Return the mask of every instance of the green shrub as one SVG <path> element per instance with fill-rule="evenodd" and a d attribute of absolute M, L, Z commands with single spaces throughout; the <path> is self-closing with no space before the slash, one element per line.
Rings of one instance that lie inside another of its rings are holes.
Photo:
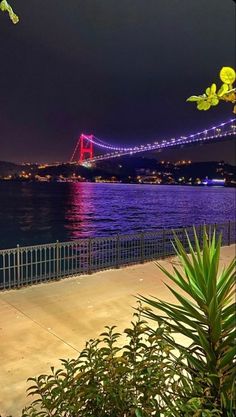
<path fill-rule="evenodd" d="M 212 237 L 204 231 L 202 251 L 195 232 L 195 247 L 194 249 L 187 235 L 190 255 L 188 255 L 179 239 L 175 239 L 176 252 L 181 264 L 181 269 L 174 268 L 174 274 L 169 272 L 159 264 L 159 267 L 181 291 L 185 293 L 186 297 L 175 289 L 166 285 L 178 301 L 177 305 L 172 304 L 152 298 L 139 297 L 153 308 L 157 308 L 160 312 L 146 311 L 145 316 L 169 326 L 172 335 L 177 333 L 188 337 L 192 344 L 188 347 L 176 343 L 174 337 L 170 338 L 168 334 L 163 334 L 163 340 L 180 351 L 188 361 L 188 371 L 194 382 L 200 384 L 204 395 L 196 401 L 198 410 L 196 416 L 220 415 L 225 417 L 236 416 L 236 393 L 235 389 L 236 369 L 235 357 L 236 353 L 236 328 L 235 277 L 235 258 L 226 269 L 219 271 L 219 264 L 221 241 L 221 237 L 217 238 L 214 230 Z"/>
<path fill-rule="evenodd" d="M 123 331 L 128 343 L 119 348 L 121 334 L 115 332 L 115 327 L 107 327 L 100 340 L 90 340 L 77 359 L 67 360 L 62 360 L 62 369 L 51 368 L 51 374 L 28 379 L 33 383 L 29 390 L 29 394 L 37 397 L 30 407 L 24 410 L 23 417 L 49 416 L 64 417 L 129 417 L 134 416 L 139 417 L 158 416 L 162 415 L 169 416 L 173 415 L 168 411 L 168 403 L 175 403 L 180 395 L 185 398 L 186 403 L 192 397 L 192 382 L 183 365 L 182 358 L 175 355 L 172 343 L 166 342 L 170 329 L 162 325 L 155 330 L 151 329 L 141 318 L 140 310 L 135 314 L 136 320 L 132 322 L 132 327 Z"/>

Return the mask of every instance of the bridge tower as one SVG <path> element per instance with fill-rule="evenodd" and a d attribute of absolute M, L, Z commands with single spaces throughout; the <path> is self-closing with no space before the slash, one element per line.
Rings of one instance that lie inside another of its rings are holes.
<path fill-rule="evenodd" d="M 94 153 L 93 148 L 93 143 L 92 138 L 93 140 L 93 135 L 85 136 L 87 135 L 81 134 L 80 139 L 80 154 L 79 163 L 81 163 L 85 160 L 87 159 L 92 160 L 93 158 Z"/>
<path fill-rule="evenodd" d="M 87 135 L 81 134 L 78 140 L 72 156 L 71 158 L 71 162 L 77 162 L 81 164 L 82 163 L 86 160 L 92 160 L 94 155 L 93 139 L 93 135 Z"/>

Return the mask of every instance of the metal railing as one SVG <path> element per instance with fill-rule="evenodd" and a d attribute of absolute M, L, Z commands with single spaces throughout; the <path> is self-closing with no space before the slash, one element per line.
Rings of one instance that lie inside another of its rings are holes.
<path fill-rule="evenodd" d="M 0 250 L 0 290 L 19 288 L 25 286 L 43 282 L 56 280 L 73 275 L 88 274 L 106 269 L 117 268 L 132 264 L 142 263 L 146 261 L 163 258 L 174 255 L 174 249 L 172 244 L 174 233 L 179 237 L 186 248 L 188 247 L 186 233 L 187 232 L 191 242 L 194 242 L 194 237 L 193 226 L 173 229 L 162 229 L 151 232 L 143 232 L 135 234 L 117 235 L 102 238 L 100 237 L 81 239 L 75 241 L 49 244 L 24 247 L 17 246 L 13 249 Z M 206 225 L 207 231 L 215 227 L 217 234 L 222 234 L 222 245 L 229 245 L 236 242 L 236 222 L 229 222 L 222 224 Z M 203 232 L 203 225 L 197 225 L 195 229 L 201 241 Z"/>

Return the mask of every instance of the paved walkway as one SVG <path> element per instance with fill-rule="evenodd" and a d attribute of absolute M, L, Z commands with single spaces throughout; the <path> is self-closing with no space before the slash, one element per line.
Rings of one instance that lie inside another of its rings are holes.
<path fill-rule="evenodd" d="M 51 366 L 59 366 L 59 358 L 69 358 L 76 357 L 86 340 L 98 336 L 103 330 L 105 325 L 117 324 L 119 330 L 123 330 L 129 323 L 133 313 L 132 307 L 136 302 L 134 296 L 139 293 L 145 295 L 154 295 L 166 300 L 174 300 L 161 280 L 168 281 L 158 269 L 154 263 L 150 262 L 142 265 L 133 266 L 118 270 L 103 271 L 89 276 L 82 276 L 65 279 L 59 282 L 42 284 L 18 290 L 14 290 L 0 293 L 0 354 L 1 358 L 0 379 L 0 415 L 4 417 L 11 414 L 15 417 L 19 417 L 21 409 L 28 403 L 25 393 L 27 386 L 26 381 L 28 377 L 48 372 Z M 233 257 L 235 253 L 235 246 L 223 248 L 221 254 L 221 264 L 227 264 Z M 174 258 L 160 262 L 171 270 L 171 262 L 176 262 Z"/>

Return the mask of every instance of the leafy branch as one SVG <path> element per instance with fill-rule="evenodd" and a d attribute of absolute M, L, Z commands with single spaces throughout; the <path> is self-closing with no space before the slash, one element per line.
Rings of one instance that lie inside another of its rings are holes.
<path fill-rule="evenodd" d="M 1 1 L 0 2 L 0 9 L 2 12 L 6 12 L 8 13 L 11 20 L 14 24 L 18 23 L 19 22 L 19 18 L 14 12 L 12 8 L 7 1 L 8 0 L 3 0 Z"/>
<path fill-rule="evenodd" d="M 191 96 L 186 100 L 189 102 L 196 102 L 198 110 L 205 110 L 205 111 L 209 109 L 213 106 L 217 106 L 220 101 L 230 102 L 234 104 L 236 103 L 236 89 L 234 85 L 236 77 L 236 74 L 234 69 L 230 67 L 223 67 L 220 72 L 219 76 L 222 82 L 222 84 L 218 90 L 216 84 L 214 83 L 206 89 L 204 94 L 200 95 L 195 95 Z M 234 105 L 233 112 L 236 113 L 236 105 Z"/>

